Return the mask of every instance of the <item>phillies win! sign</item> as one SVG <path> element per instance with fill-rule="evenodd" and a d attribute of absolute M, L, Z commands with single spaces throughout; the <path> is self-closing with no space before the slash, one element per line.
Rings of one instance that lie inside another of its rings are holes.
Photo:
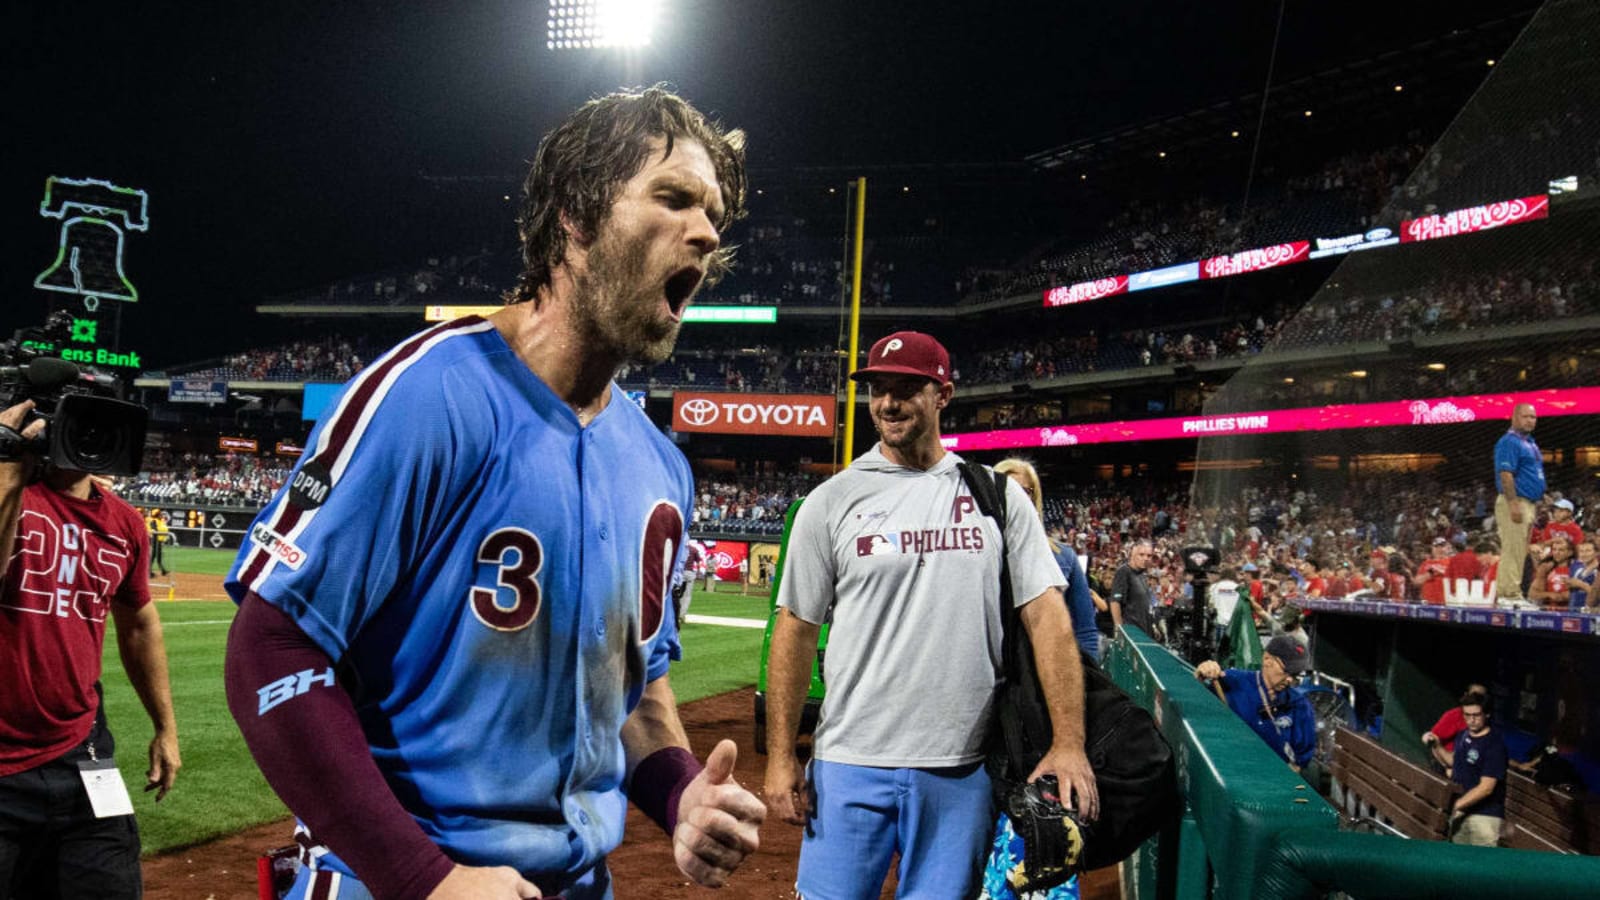
<path fill-rule="evenodd" d="M 837 399 L 828 395 L 722 393 L 681 392 L 674 393 L 673 414 L 673 430 L 683 432 L 693 432 L 813 437 L 830 437 L 834 434 Z"/>

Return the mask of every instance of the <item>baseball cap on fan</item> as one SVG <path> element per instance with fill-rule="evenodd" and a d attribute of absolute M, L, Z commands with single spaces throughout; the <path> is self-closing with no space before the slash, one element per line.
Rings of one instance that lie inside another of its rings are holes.
<path fill-rule="evenodd" d="M 912 331 L 899 331 L 882 338 L 872 346 L 866 366 L 850 374 L 851 379 L 859 381 L 877 374 L 899 374 L 926 377 L 941 385 L 951 382 L 948 352 L 937 340 L 928 335 Z"/>

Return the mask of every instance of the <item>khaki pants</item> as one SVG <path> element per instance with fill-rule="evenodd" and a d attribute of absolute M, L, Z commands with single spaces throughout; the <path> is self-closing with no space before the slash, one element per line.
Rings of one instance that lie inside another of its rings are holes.
<path fill-rule="evenodd" d="M 1452 843 L 1465 845 L 1493 847 L 1498 845 L 1503 820 L 1501 817 L 1481 815 L 1467 815 L 1456 827 L 1450 839 Z"/>
<path fill-rule="evenodd" d="M 1518 523 L 1512 521 L 1508 502 L 1504 494 L 1498 494 L 1495 504 L 1495 519 L 1501 546 L 1501 551 L 1497 579 L 1497 595 L 1500 599 L 1523 598 L 1522 581 L 1529 534 L 1534 518 L 1534 504 L 1527 499 L 1519 497 L 1514 500 L 1521 512 L 1522 522 Z"/>

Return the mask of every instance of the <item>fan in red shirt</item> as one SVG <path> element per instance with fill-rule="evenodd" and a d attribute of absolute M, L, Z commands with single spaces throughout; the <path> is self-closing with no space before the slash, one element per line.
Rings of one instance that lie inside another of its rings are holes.
<path fill-rule="evenodd" d="M 1546 606 L 1565 609 L 1570 604 L 1570 594 L 1567 585 L 1571 575 L 1571 565 L 1574 555 L 1574 545 L 1563 535 L 1557 535 L 1549 543 L 1549 557 L 1539 563 L 1529 590 L 1529 599 Z"/>
<path fill-rule="evenodd" d="M 1448 541 L 1443 537 L 1435 537 L 1432 542 L 1431 555 L 1420 564 L 1413 583 L 1420 588 L 1420 595 L 1423 602 L 1430 605 L 1445 605 L 1445 587 L 1444 580 L 1447 576 L 1450 561 L 1452 556 Z"/>
<path fill-rule="evenodd" d="M 1342 598 L 1363 589 L 1364 585 L 1360 577 L 1352 574 L 1349 563 L 1341 561 L 1337 566 L 1333 577 L 1327 580 L 1323 595 L 1330 598 Z"/>
<path fill-rule="evenodd" d="M 1409 562 L 1402 554 L 1397 552 L 1389 556 L 1383 569 L 1375 568 L 1371 579 L 1374 583 L 1374 592 L 1385 599 L 1399 603 L 1408 602 L 1410 598 L 1409 586 L 1412 580 L 1412 574 Z"/>
<path fill-rule="evenodd" d="M 1566 536 L 1573 548 L 1585 538 L 1583 530 L 1574 520 L 1574 505 L 1571 500 L 1561 499 L 1553 503 L 1550 521 L 1544 528 L 1540 529 L 1536 539 L 1546 543 L 1558 535 Z"/>

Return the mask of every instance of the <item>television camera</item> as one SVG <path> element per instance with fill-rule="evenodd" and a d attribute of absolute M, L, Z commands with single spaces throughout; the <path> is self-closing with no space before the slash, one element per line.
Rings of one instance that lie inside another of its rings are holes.
<path fill-rule="evenodd" d="M 1167 622 L 1168 644 L 1177 654 L 1192 664 L 1215 657 L 1216 648 L 1214 639 L 1216 618 L 1209 596 L 1211 577 L 1220 563 L 1220 556 L 1214 548 L 1203 546 L 1185 547 L 1180 553 L 1185 572 L 1191 578 L 1192 600 L 1173 610 Z"/>
<path fill-rule="evenodd" d="M 43 433 L 28 441 L 18 432 L 0 427 L 0 461 L 15 461 L 31 453 L 57 467 L 94 474 L 133 475 L 141 468 L 149 413 L 143 406 L 117 398 L 121 387 L 114 376 L 49 355 L 71 337 L 72 314 L 58 310 L 40 327 L 18 329 L 11 340 L 0 343 L 0 410 L 30 399 L 36 404 L 28 422 L 41 418 L 46 424 Z"/>

